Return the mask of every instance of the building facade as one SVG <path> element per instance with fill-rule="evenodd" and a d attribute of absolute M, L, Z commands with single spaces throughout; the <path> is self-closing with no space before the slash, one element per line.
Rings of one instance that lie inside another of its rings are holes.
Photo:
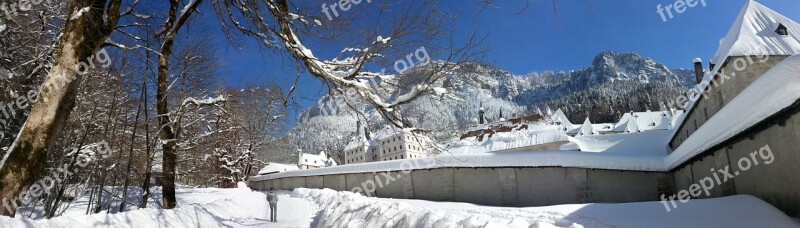
<path fill-rule="evenodd" d="M 413 158 L 418 158 L 428 156 L 432 141 L 428 137 L 418 134 L 406 129 L 385 128 L 379 132 L 374 138 L 363 129 L 358 131 L 351 141 L 345 148 L 345 164 L 355 164 L 379 161 L 388 161 Z"/>
<path fill-rule="evenodd" d="M 385 129 L 377 140 L 378 140 L 380 146 L 378 158 L 382 161 L 387 161 L 411 158 L 418 158 L 427 156 L 430 143 L 430 139 L 426 137 L 407 130 L 401 130 Z"/>

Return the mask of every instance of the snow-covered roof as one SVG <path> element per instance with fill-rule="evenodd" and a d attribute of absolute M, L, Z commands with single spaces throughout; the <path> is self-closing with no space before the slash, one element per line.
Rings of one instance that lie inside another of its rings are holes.
<path fill-rule="evenodd" d="M 800 98 L 800 55 L 794 55 L 784 60 L 772 68 L 746 88 L 737 96 L 704 124 L 688 138 L 667 158 L 666 163 L 672 168 L 685 161 L 736 135 L 785 108 L 790 106 Z"/>
<path fill-rule="evenodd" d="M 551 115 L 551 120 L 558 125 L 562 127 L 562 130 L 569 132 L 579 128 L 579 127 L 581 127 L 571 123 L 564 113 L 561 109 L 558 109 L 555 113 Z"/>
<path fill-rule="evenodd" d="M 412 133 L 413 129 L 411 128 L 405 128 L 401 129 L 396 127 L 391 126 L 391 127 L 387 126 L 380 130 L 376 135 L 376 139 L 378 140 L 382 140 L 390 137 L 395 136 L 401 133 Z"/>
<path fill-rule="evenodd" d="M 720 42 L 720 46 L 712 61 L 713 64 L 723 64 L 729 56 L 748 56 L 781 55 L 786 56 L 800 54 L 800 24 L 792 20 L 753 0 L 749 0 L 742 9 L 736 20 L 727 34 Z M 780 23 L 788 28 L 788 35 L 780 35 L 776 31 Z"/>
<path fill-rule="evenodd" d="M 269 163 L 263 168 L 258 172 L 258 175 L 263 175 L 277 173 L 295 170 L 299 170 L 298 166 L 297 165 L 293 165 L 276 163 Z"/>
<path fill-rule="evenodd" d="M 721 70 L 724 62 L 727 58 L 732 56 L 753 55 L 757 56 L 774 55 L 793 55 L 800 54 L 800 25 L 796 22 L 752 0 L 748 0 L 725 38 L 721 40 L 720 46 L 712 62 L 716 64 L 713 70 L 706 72 L 703 79 L 703 91 L 707 87 L 711 85 L 712 78 Z M 779 35 L 774 31 L 780 23 L 788 28 L 789 35 L 785 36 Z M 684 106 L 685 113 L 690 112 L 696 105 L 699 100 L 690 99 Z M 679 116 L 672 126 L 679 126 L 685 121 L 686 114 Z M 674 131 L 673 138 L 678 131 Z M 771 26 L 775 26 L 770 30 Z"/>
<path fill-rule="evenodd" d="M 586 118 L 585 122 L 584 122 L 580 128 L 580 129 L 576 135 L 577 136 L 582 136 L 597 135 L 598 133 L 594 128 L 589 119 L 590 118 Z"/>
<path fill-rule="evenodd" d="M 645 155 L 657 155 L 666 156 L 669 150 L 666 142 L 671 134 L 671 131 L 661 130 L 653 130 L 655 131 L 637 132 L 632 132 L 628 134 L 616 134 L 594 135 L 570 138 L 571 143 L 577 144 L 577 149 L 583 152 L 622 154 Z"/>
<path fill-rule="evenodd" d="M 345 151 L 350 150 L 357 148 L 362 148 L 365 146 L 372 147 L 379 146 L 379 143 L 375 140 L 367 140 L 367 138 L 363 135 L 357 135 L 353 137 L 352 137 L 350 142 L 346 145 L 344 149 Z"/>
<path fill-rule="evenodd" d="M 605 123 L 602 123 L 598 124 L 592 124 L 593 129 L 599 132 L 610 132 L 614 130 L 614 124 Z"/>
<path fill-rule="evenodd" d="M 557 127 L 542 123 L 528 125 L 527 129 L 519 130 L 508 132 L 498 132 L 489 137 L 484 138 L 483 141 L 477 141 L 477 137 L 469 137 L 452 144 L 447 153 L 456 154 L 484 153 L 509 150 L 513 149 L 558 142 L 565 142 L 569 141 L 569 137 Z"/>
<path fill-rule="evenodd" d="M 304 165 L 311 166 L 322 167 L 326 166 L 326 161 L 328 161 L 329 160 L 327 156 L 323 150 L 320 154 L 311 154 L 301 153 L 300 156 L 299 160 L 298 165 Z"/>
<path fill-rule="evenodd" d="M 654 130 L 667 130 L 671 128 L 673 119 L 677 116 L 671 111 L 662 111 L 654 112 L 648 111 L 646 112 L 637 112 L 627 113 L 622 116 L 619 122 L 615 124 L 614 129 L 615 132 L 634 132 Z"/>

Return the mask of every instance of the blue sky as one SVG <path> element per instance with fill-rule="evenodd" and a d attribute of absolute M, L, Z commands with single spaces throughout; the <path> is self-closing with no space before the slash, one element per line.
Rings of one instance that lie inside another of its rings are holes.
<path fill-rule="evenodd" d="M 601 51 L 636 52 L 672 67 L 690 68 L 695 57 L 699 57 L 706 61 L 713 55 L 718 46 L 719 39 L 725 35 L 747 0 L 705 0 L 706 6 L 698 5 L 683 12 L 664 22 L 657 12 L 657 5 L 675 4 L 675 0 L 627 0 L 557 0 L 558 15 L 553 14 L 552 0 L 530 0 L 531 5 L 525 10 L 517 14 L 524 6 L 524 0 L 499 0 L 498 6 L 484 9 L 479 15 L 480 7 L 476 4 L 477 0 L 443 0 L 438 3 L 440 8 L 459 13 L 454 36 L 457 40 L 464 40 L 473 30 L 487 36 L 484 44 L 491 49 L 483 59 L 516 74 L 547 70 L 569 70 L 589 65 L 594 57 Z M 288 88 L 294 80 L 295 70 L 293 63 L 277 57 L 274 52 L 264 51 L 252 41 L 246 41 L 244 47 L 237 49 L 227 43 L 217 26 L 213 15 L 203 14 L 210 28 L 207 32 L 213 37 L 219 48 L 218 54 L 224 67 L 220 72 L 226 76 L 228 86 L 240 87 L 249 82 L 259 82 L 272 81 Z M 326 92 L 325 87 L 317 80 L 306 74 L 301 79 L 298 91 L 301 105 L 306 106 L 313 105 L 316 99 Z M 800 0 L 761 0 L 759 2 L 795 20 L 800 20 Z M 320 50 L 328 53 L 334 50 Z M 376 7 L 374 4 L 363 7 Z"/>

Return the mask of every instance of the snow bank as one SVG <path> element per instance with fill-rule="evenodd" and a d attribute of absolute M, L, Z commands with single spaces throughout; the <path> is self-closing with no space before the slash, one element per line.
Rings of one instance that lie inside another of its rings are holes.
<path fill-rule="evenodd" d="M 151 208 L 134 210 L 122 213 L 110 214 L 105 213 L 89 215 L 82 215 L 85 210 L 85 206 L 80 207 L 76 206 L 67 210 L 68 215 L 47 220 L 33 220 L 25 218 L 12 218 L 0 216 L 0 227 L 8 228 L 57 227 L 186 227 L 240 227 L 247 226 L 247 223 L 263 223 L 259 219 L 263 219 L 267 213 L 266 204 L 266 196 L 262 193 L 252 191 L 244 185 L 234 189 L 177 189 L 178 207 L 172 210 L 164 210 L 151 207 L 158 207 L 158 205 L 150 204 Z"/>
<path fill-rule="evenodd" d="M 700 199 L 692 200 L 667 213 L 661 202 L 651 202 L 616 204 L 583 204 L 542 207 L 518 208 L 488 207 L 465 203 L 435 202 L 419 200 L 386 199 L 370 198 L 348 192 L 337 192 L 329 189 L 321 190 L 297 189 L 292 193 L 293 197 L 306 198 L 319 210 L 313 227 L 695 227 L 699 226 L 708 227 L 797 227 L 798 223 L 767 203 L 751 196 L 744 195 L 704 200 Z"/>
<path fill-rule="evenodd" d="M 320 210 L 312 227 L 530 227 L 531 223 L 519 219 L 503 220 L 494 219 L 486 214 L 459 212 L 419 207 L 403 202 L 391 202 L 378 200 L 374 198 L 369 198 L 349 192 L 337 192 L 329 189 L 321 190 L 298 189 L 294 191 L 294 197 L 302 197 L 310 199 Z M 536 224 L 558 224 L 564 227 L 574 224 L 570 221 L 562 219 L 547 219 L 553 215 L 542 213 L 541 217 L 544 222 L 536 222 Z"/>

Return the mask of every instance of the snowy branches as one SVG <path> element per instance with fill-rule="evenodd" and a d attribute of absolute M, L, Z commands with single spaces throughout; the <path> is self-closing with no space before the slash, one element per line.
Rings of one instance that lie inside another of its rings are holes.
<path fill-rule="evenodd" d="M 358 18 L 351 18 L 341 15 L 333 22 L 322 24 L 314 14 L 300 6 L 286 0 L 263 1 L 251 0 L 236 1 L 230 0 L 216 0 L 215 7 L 220 18 L 244 34 L 262 40 L 264 44 L 281 43 L 284 50 L 288 53 L 313 76 L 321 80 L 328 85 L 331 92 L 346 95 L 350 101 L 360 100 L 376 108 L 387 121 L 399 127 L 405 127 L 402 118 L 397 111 L 397 107 L 412 101 L 423 94 L 445 91 L 430 86 L 456 68 L 458 63 L 473 60 L 482 52 L 476 51 L 479 40 L 473 35 L 463 47 L 457 49 L 451 40 L 442 40 L 447 34 L 444 29 L 448 24 L 440 18 L 446 17 L 428 2 L 419 2 L 406 4 L 392 5 L 398 13 L 394 14 L 387 12 L 389 5 L 380 5 L 380 12 L 360 12 L 364 14 L 372 13 L 376 14 L 376 18 L 367 18 L 366 25 L 380 21 L 376 29 L 371 26 L 357 27 Z M 409 59 L 409 48 L 417 48 L 421 46 L 430 50 L 444 50 L 446 54 L 438 56 L 443 59 L 436 64 L 422 65 L 414 67 L 415 80 L 409 80 L 404 84 L 382 83 L 384 78 L 405 77 L 407 72 L 388 73 L 384 70 L 376 72 L 376 66 L 397 60 Z M 353 47 L 343 47 L 339 55 L 327 58 L 322 57 L 302 42 L 325 37 L 319 34 L 330 33 L 332 37 L 342 36 L 359 30 L 361 36 L 349 39 L 362 40 Z M 385 18 L 390 18 L 393 22 L 388 25 L 379 24 Z M 337 21 L 344 21 L 345 26 L 337 26 Z M 359 14 L 353 10 L 348 13 Z M 359 112 L 360 107 L 353 107 Z"/>

